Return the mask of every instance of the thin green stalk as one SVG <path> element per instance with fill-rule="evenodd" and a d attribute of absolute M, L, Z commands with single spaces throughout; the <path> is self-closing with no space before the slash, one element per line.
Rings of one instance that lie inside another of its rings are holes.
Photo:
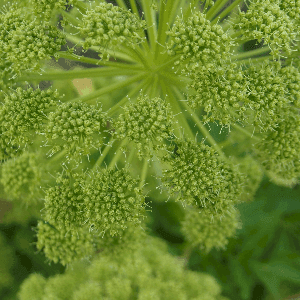
<path fill-rule="evenodd" d="M 155 16 L 153 12 L 153 10 L 150 6 L 149 0 L 141 0 L 144 13 L 145 13 L 145 19 L 147 23 L 147 30 L 149 38 L 150 44 L 151 49 L 154 49 L 156 44 L 157 35 L 156 22 Z"/>
<path fill-rule="evenodd" d="M 227 16 L 239 3 L 243 1 L 244 0 L 237 0 L 235 1 L 228 7 L 218 16 L 217 17 L 216 19 L 211 22 L 212 25 L 216 24 L 218 21 L 219 20 L 220 20 Z"/>
<path fill-rule="evenodd" d="M 222 8 L 228 1 L 229 0 L 217 0 L 214 5 L 214 6 L 211 7 L 208 12 L 206 16 L 208 20 L 212 21 L 211 20 L 216 16 L 214 15 L 217 15 Z"/>
<path fill-rule="evenodd" d="M 95 99 L 101 96 L 123 88 L 133 83 L 143 79 L 148 75 L 143 73 L 142 74 L 138 74 L 127 79 L 123 81 L 121 81 L 106 87 L 104 87 L 89 94 L 81 96 L 70 101 L 73 102 L 87 102 L 91 100 Z"/>
<path fill-rule="evenodd" d="M 24 81 L 35 81 L 56 80 L 65 80 L 81 78 L 86 78 L 105 77 L 123 75 L 131 75 L 135 73 L 141 73 L 141 71 L 139 70 L 124 69 L 124 70 L 118 68 L 108 67 L 103 67 L 99 68 L 91 68 L 79 70 L 61 71 L 51 71 L 40 74 L 34 74 L 28 73 L 15 79 L 19 82 Z"/>
<path fill-rule="evenodd" d="M 271 60 L 274 58 L 270 55 L 266 55 L 268 56 L 265 56 L 257 58 L 250 58 L 242 60 L 235 61 L 235 63 L 240 64 L 242 64 L 249 65 L 263 62 L 267 60 Z"/>
<path fill-rule="evenodd" d="M 131 147 L 131 149 L 127 160 L 126 161 L 127 164 L 130 164 L 134 157 L 135 151 L 136 150 L 135 147 Z"/>
<path fill-rule="evenodd" d="M 270 50 L 268 46 L 266 46 L 255 50 L 239 53 L 235 55 L 232 56 L 233 59 L 238 60 L 242 59 L 251 58 L 256 55 L 265 54 L 269 52 L 270 52 Z"/>
<path fill-rule="evenodd" d="M 142 169 L 141 176 L 141 177 L 139 185 L 139 188 L 142 188 L 145 182 L 146 176 L 147 176 L 148 168 L 149 163 L 145 157 L 144 160 Z"/>
<path fill-rule="evenodd" d="M 112 146 L 111 145 L 114 141 L 113 137 L 111 137 L 108 143 L 105 147 L 103 151 L 100 155 L 93 167 L 92 170 L 94 170 L 99 167 L 100 167 L 105 158 L 110 150 L 111 150 Z"/>
<path fill-rule="evenodd" d="M 134 13 L 138 16 L 139 16 L 139 12 L 136 4 L 136 0 L 130 0 L 130 5 L 133 13 Z"/>
<path fill-rule="evenodd" d="M 74 16 L 62 9 L 61 8 L 60 13 L 61 15 L 68 20 L 71 24 L 76 25 L 78 25 L 80 23 L 80 19 L 74 17 Z"/>
<path fill-rule="evenodd" d="M 110 66 L 115 68 L 126 69 L 138 70 L 142 70 L 144 69 L 142 65 L 140 64 L 125 63 L 121 62 L 107 61 L 99 59 L 95 59 L 87 57 L 75 55 L 66 51 L 59 51 L 55 56 L 55 57 L 68 59 L 70 60 L 101 66 Z"/>
<path fill-rule="evenodd" d="M 168 28 L 171 24 L 170 23 L 171 14 L 173 5 L 173 0 L 162 0 L 160 4 L 160 13 L 158 27 L 158 35 L 157 42 L 155 46 L 155 53 L 154 57 L 155 61 L 158 61 L 159 53 L 161 50 L 162 45 L 164 45 L 166 41 L 166 32 Z M 167 4 L 165 4 L 165 1 L 167 1 Z"/>
<path fill-rule="evenodd" d="M 214 139 L 210 134 L 209 132 L 199 118 L 194 112 L 188 105 L 185 101 L 183 101 L 181 102 L 184 107 L 191 116 L 194 121 L 197 125 L 203 135 L 211 145 L 217 152 L 222 158 L 226 159 L 226 157 L 225 155 Z M 181 95 L 177 88 L 175 88 L 176 93 L 180 96 L 182 96 Z"/>
<path fill-rule="evenodd" d="M 118 149 L 115 154 L 113 158 L 109 164 L 108 168 L 113 168 L 118 161 L 120 157 L 123 152 L 122 151 L 122 147 L 126 146 L 127 145 L 129 141 L 127 137 L 121 142 L 121 143 L 118 148 Z"/>
<path fill-rule="evenodd" d="M 145 79 L 138 85 L 134 88 L 130 90 L 130 92 L 111 108 L 107 112 L 109 116 L 111 116 L 122 106 L 127 103 L 128 99 L 136 94 L 142 89 L 146 88 L 150 83 L 150 79 L 148 78 L 146 79 Z"/>
<path fill-rule="evenodd" d="M 184 133 L 191 139 L 195 139 L 192 131 L 187 122 L 186 118 L 185 118 L 174 94 L 168 83 L 163 80 L 162 79 L 160 83 L 161 85 L 162 91 L 167 101 L 171 106 L 173 113 L 176 117 L 175 117 L 178 121 L 178 122 L 182 129 L 184 129 Z M 182 136 L 182 131 L 181 133 L 179 126 L 178 128 L 174 128 L 178 136 Z"/>
<path fill-rule="evenodd" d="M 118 5 L 119 6 L 127 10 L 128 9 L 126 5 L 124 0 L 116 0 L 116 1 Z"/>
<path fill-rule="evenodd" d="M 190 16 L 195 5 L 197 1 L 198 0 L 192 0 L 190 4 L 186 7 L 186 9 L 184 13 L 183 19 L 186 21 Z"/>
<path fill-rule="evenodd" d="M 128 55 L 122 52 L 118 51 L 114 51 L 107 49 L 106 52 L 113 57 L 126 61 L 131 62 L 137 62 L 135 59 Z M 76 45 L 81 46 L 83 46 L 84 42 L 85 41 L 73 35 L 66 33 L 65 34 L 67 38 L 67 39 Z M 101 51 L 100 47 L 93 46 L 89 48 L 99 53 L 101 53 Z"/>
<path fill-rule="evenodd" d="M 240 132 L 254 140 L 259 141 L 257 142 L 261 141 L 261 139 L 253 135 L 253 132 L 252 134 L 242 127 L 236 124 L 232 124 L 231 126 L 236 129 L 240 131 Z"/>

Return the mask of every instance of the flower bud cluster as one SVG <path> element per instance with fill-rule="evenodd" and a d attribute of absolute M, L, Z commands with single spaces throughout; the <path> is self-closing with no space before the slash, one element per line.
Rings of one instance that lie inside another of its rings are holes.
<path fill-rule="evenodd" d="M 217 66 L 214 64 L 210 64 L 200 65 L 196 63 L 188 69 L 187 74 L 193 81 L 187 86 L 191 89 L 191 93 L 188 94 L 188 103 L 194 110 L 198 107 L 203 107 L 206 114 L 203 117 L 204 123 L 217 121 L 222 125 L 229 125 L 234 122 L 243 120 L 246 108 L 244 103 L 247 103 L 248 96 L 247 85 L 244 84 L 244 77 L 241 68 L 238 68 L 236 64 L 232 63 Z"/>
<path fill-rule="evenodd" d="M 85 227 L 81 228 L 77 228 L 76 231 L 70 230 L 65 229 L 67 228 L 57 228 L 52 224 L 39 221 L 37 227 L 37 239 L 38 237 L 37 246 L 37 250 L 43 250 L 47 258 L 55 263 L 59 262 L 64 265 L 66 265 L 74 261 L 88 256 L 93 254 L 95 250 L 93 242 L 93 237 Z"/>
<path fill-rule="evenodd" d="M 30 20 L 31 17 L 27 11 L 23 9 L 17 9 L 13 4 L 10 9 L 3 14 L 0 14 L 0 58 L 10 63 L 11 63 L 11 68 L 18 74 L 25 70 L 39 68 L 39 63 L 43 60 L 48 59 L 58 51 L 59 51 L 62 45 L 66 43 L 63 33 L 54 26 L 37 20 Z"/>
<path fill-rule="evenodd" d="M 258 159 L 270 177 L 275 183 L 288 186 L 293 185 L 298 182 L 300 175 L 300 117 L 299 112 L 295 112 L 285 110 L 281 112 L 285 119 L 277 125 L 279 126 L 272 131 L 270 131 L 260 142 L 255 145 L 255 149 Z"/>
<path fill-rule="evenodd" d="M 191 207 L 186 209 L 185 213 L 185 217 L 182 223 L 182 231 L 185 237 L 190 244 L 195 247 L 199 247 L 200 249 L 205 251 L 206 253 L 210 252 L 212 248 L 220 249 L 224 249 L 228 243 L 229 239 L 235 236 L 236 230 L 241 228 L 238 210 L 233 207 L 228 208 L 227 210 L 223 211 L 221 215 L 217 215 L 213 216 L 205 211 L 200 211 L 197 209 Z"/>
<path fill-rule="evenodd" d="M 167 188 L 170 195 L 174 196 L 177 200 L 187 204 L 197 206 L 211 215 L 221 213 L 229 206 L 237 202 L 242 191 L 243 176 L 239 173 L 237 169 L 222 160 L 213 148 L 202 143 L 197 143 L 189 141 L 182 141 L 178 140 L 174 152 L 162 159 L 171 166 L 164 170 L 162 179 L 164 184 Z"/>
<path fill-rule="evenodd" d="M 78 175 L 74 174 L 73 176 L 69 175 L 63 176 L 65 175 L 60 174 L 56 181 L 57 185 L 48 189 L 47 189 L 45 197 L 45 212 L 44 219 L 48 222 L 55 225 L 58 229 L 65 229 L 66 231 L 73 230 L 79 227 L 84 224 L 83 210 L 84 194 L 83 189 L 84 179 Z"/>
<path fill-rule="evenodd" d="M 205 64 L 213 62 L 217 63 L 228 59 L 231 43 L 230 37 L 225 33 L 220 25 L 211 25 L 211 22 L 207 19 L 205 14 L 195 11 L 187 21 L 184 21 L 182 17 L 177 16 L 175 21 L 171 29 L 167 33 L 170 39 L 166 46 L 169 55 L 179 55 L 179 59 L 174 64 L 184 63 L 182 62 L 191 63 L 197 62 L 201 64 Z"/>
<path fill-rule="evenodd" d="M 54 10 L 62 9 L 66 7 L 66 5 L 73 5 L 77 3 L 77 0 L 31 0 L 35 14 L 38 16 L 43 16 L 44 20 L 49 20 L 51 17 Z"/>
<path fill-rule="evenodd" d="M 20 199 L 28 204 L 30 203 L 34 203 L 37 198 L 39 194 L 39 190 L 41 179 L 41 175 L 36 155 L 32 153 L 25 152 L 17 158 L 15 158 L 8 160 L 2 164 L 1 175 L 0 181 L 4 188 L 5 193 L 6 192 L 8 200 L 13 200 Z"/>
<path fill-rule="evenodd" d="M 279 4 L 280 8 L 281 9 L 286 12 L 289 17 L 300 25 L 300 1 L 298 0 L 279 0 Z"/>
<path fill-rule="evenodd" d="M 141 43 L 143 40 L 140 35 L 140 34 L 145 28 L 146 23 L 130 11 L 106 2 L 102 2 L 91 10 L 87 10 L 82 19 L 82 23 L 79 28 L 81 33 L 85 38 L 84 49 L 87 49 L 93 46 L 100 47 L 102 54 L 102 56 L 107 54 L 106 51 L 108 49 L 112 50 L 117 49 L 120 45 L 124 44 L 133 48 L 135 48 L 137 44 Z"/>
<path fill-rule="evenodd" d="M 279 72 L 279 74 L 286 85 L 286 90 L 287 92 L 285 96 L 289 101 L 292 104 L 298 108 L 300 108 L 300 75 L 299 66 L 298 68 L 293 66 L 294 65 L 287 65 L 289 66 L 282 67 Z"/>
<path fill-rule="evenodd" d="M 123 231 L 129 226 L 141 224 L 144 212 L 144 206 L 145 196 L 143 196 L 141 189 L 137 188 L 138 181 L 129 175 L 129 170 L 123 168 L 119 170 L 104 169 L 93 174 L 91 174 L 92 179 L 86 186 L 85 190 L 84 207 L 83 211 L 87 224 L 101 234 L 105 234 L 106 233 L 112 236 L 118 235 L 122 235 Z"/>
<path fill-rule="evenodd" d="M 244 75 L 246 76 L 249 92 L 247 105 L 249 109 L 247 111 L 249 114 L 249 123 L 260 128 L 264 131 L 275 128 L 282 117 L 281 110 L 289 104 L 288 98 L 286 97 L 287 91 L 285 82 L 280 75 L 280 65 L 276 62 L 266 62 L 259 66 L 253 65 L 244 70 Z"/>
<path fill-rule="evenodd" d="M 232 28 L 241 34 L 243 40 L 250 40 L 257 39 L 260 43 L 262 40 L 271 47 L 271 55 L 277 59 L 280 55 L 280 50 L 281 50 L 291 55 L 293 42 L 296 38 L 296 26 L 293 20 L 289 17 L 285 11 L 280 9 L 280 7 L 275 1 L 269 0 L 256 0 L 251 2 L 246 12 L 239 10 L 238 17 Z"/>
<path fill-rule="evenodd" d="M 6 138 L 8 145 L 17 145 L 21 147 L 25 146 L 32 141 L 32 136 L 42 129 L 47 120 L 46 114 L 49 109 L 54 106 L 59 97 L 58 92 L 51 89 L 52 88 L 45 90 L 29 88 L 25 89 L 18 87 L 17 89 L 6 95 L 0 109 L 0 131 L 2 134 L 1 140 Z"/>
<path fill-rule="evenodd" d="M 55 111 L 49 113 L 48 120 L 49 121 L 45 129 L 45 134 L 47 141 L 52 147 L 50 152 L 50 156 L 57 152 L 64 150 L 66 151 L 66 156 L 68 160 L 74 159 L 79 160 L 82 155 L 86 155 L 91 153 L 91 149 L 99 149 L 103 144 L 103 134 L 106 130 L 108 119 L 102 109 L 82 102 L 68 102 L 57 105 Z"/>
<path fill-rule="evenodd" d="M 150 99 L 148 95 L 141 95 L 134 104 L 132 102 L 124 107 L 124 113 L 119 116 L 114 127 L 118 128 L 117 135 L 118 138 L 122 139 L 126 137 L 135 143 L 137 147 L 139 157 L 152 155 L 153 151 L 164 146 L 163 141 L 172 135 L 172 126 L 173 118 L 170 106 L 165 101 L 158 97 Z"/>

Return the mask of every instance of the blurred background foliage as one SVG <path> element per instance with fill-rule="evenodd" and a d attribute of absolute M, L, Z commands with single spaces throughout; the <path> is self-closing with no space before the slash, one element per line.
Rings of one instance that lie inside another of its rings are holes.
<path fill-rule="evenodd" d="M 167 241 L 171 253 L 188 260 L 187 267 L 192 270 L 206 272 L 214 276 L 223 288 L 223 295 L 233 300 L 278 300 L 300 293 L 300 186 L 298 185 L 291 189 L 276 186 L 264 179 L 254 198 L 251 202 L 244 202 L 238 206 L 243 226 L 237 233 L 236 238 L 231 239 L 225 251 L 212 250 L 208 255 L 199 250 L 186 248 L 186 244 L 180 230 L 180 222 L 183 216 L 183 207 L 177 203 L 170 201 L 166 202 L 161 199 L 148 198 L 150 207 L 148 224 L 154 234 Z M 47 277 L 64 272 L 64 267 L 58 264 L 48 264 L 43 254 L 37 252 L 35 247 L 36 237 L 33 229 L 36 225 L 37 219 L 33 217 L 36 213 L 28 208 L 1 201 L 0 206 L 1 213 L 0 234 L 0 300 L 6 300 L 17 299 L 16 294 L 20 284 L 30 273 L 37 272 Z M 300 299 L 296 297 L 288 299 Z"/>

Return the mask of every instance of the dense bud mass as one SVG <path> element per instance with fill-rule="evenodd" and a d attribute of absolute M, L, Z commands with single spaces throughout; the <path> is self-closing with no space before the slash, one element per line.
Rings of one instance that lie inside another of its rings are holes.
<path fill-rule="evenodd" d="M 296 184 L 300 175 L 300 116 L 298 111 L 295 115 L 294 111 L 283 111 L 284 121 L 280 122 L 275 130 L 271 132 L 259 142 L 255 145 L 257 156 L 257 158 L 275 183 L 288 186 Z"/>
<path fill-rule="evenodd" d="M 206 19 L 205 14 L 195 11 L 191 17 L 185 22 L 181 17 L 177 16 L 175 21 L 170 31 L 166 32 L 170 36 L 170 40 L 166 46 L 169 55 L 178 55 L 178 59 L 175 64 L 184 63 L 192 63 L 197 62 L 202 64 L 206 64 L 212 62 L 220 62 L 228 59 L 231 42 L 230 37 L 225 33 L 220 25 L 211 25 L 210 21 Z"/>
<path fill-rule="evenodd" d="M 47 141 L 52 148 L 49 152 L 49 156 L 51 156 L 58 151 L 65 150 L 67 159 L 77 159 L 84 155 L 90 154 L 92 149 L 100 149 L 103 144 L 103 134 L 106 130 L 108 119 L 101 109 L 85 103 L 71 102 L 62 103 L 56 107 L 55 111 L 50 113 L 48 117 L 48 123 L 45 130 L 45 134 Z"/>
<path fill-rule="evenodd" d="M 190 141 L 176 141 L 177 146 L 172 154 L 164 158 L 165 162 L 169 163 L 170 167 L 164 170 L 162 179 L 170 194 L 183 203 L 195 205 L 210 214 L 215 214 L 222 213 L 230 205 L 238 201 L 242 186 L 243 178 L 235 168 L 224 162 L 212 148 L 202 143 L 197 144 Z"/>
<path fill-rule="evenodd" d="M 17 145 L 20 147 L 24 147 L 32 141 L 34 135 L 42 129 L 47 120 L 47 114 L 50 108 L 54 106 L 59 97 L 58 92 L 51 89 L 44 90 L 29 88 L 25 89 L 18 87 L 15 91 L 11 91 L 4 99 L 1 107 L 0 105 L 0 132 L 2 132 L 2 140 L 5 136 L 9 140 L 9 144 L 13 145 Z"/>
<path fill-rule="evenodd" d="M 287 91 L 285 83 L 279 73 L 280 66 L 277 62 L 273 63 L 267 62 L 262 65 L 258 66 L 255 65 L 251 66 L 244 71 L 248 85 L 249 92 L 247 104 L 249 117 L 248 118 L 248 123 L 252 125 L 257 126 L 259 130 L 264 131 L 275 128 L 282 119 L 280 112 L 283 108 L 287 107 L 289 103 L 289 99 L 286 97 Z"/>
<path fill-rule="evenodd" d="M 109 3 L 103 2 L 89 11 L 88 9 L 82 19 L 82 23 L 79 27 L 81 35 L 85 37 L 84 48 L 87 49 L 93 46 L 100 47 L 101 57 L 107 54 L 107 50 L 115 50 L 123 44 L 127 46 L 135 47 L 143 41 L 139 33 L 145 28 L 145 21 L 140 20 L 136 15 L 127 10 Z"/>
<path fill-rule="evenodd" d="M 241 228 L 241 224 L 239 219 L 238 211 L 234 207 L 230 207 L 229 209 L 225 211 L 220 215 L 213 216 L 209 213 L 192 208 L 187 208 L 185 214 L 185 218 L 182 224 L 182 230 L 187 240 L 193 245 L 198 247 L 208 253 L 212 248 L 224 249 L 228 243 L 228 239 L 232 237 L 236 234 L 237 229 Z"/>
<path fill-rule="evenodd" d="M 194 109 L 199 107 L 203 107 L 206 114 L 203 117 L 204 123 L 218 121 L 223 125 L 229 125 L 237 121 L 243 121 L 246 108 L 245 105 L 247 103 L 248 97 L 247 85 L 245 83 L 242 70 L 233 63 L 225 65 L 219 66 L 212 64 L 199 65 L 197 62 L 188 70 L 187 74 L 192 80 L 191 84 L 187 87 L 191 88 L 191 92 L 188 96 L 188 104 Z"/>
<path fill-rule="evenodd" d="M 66 265 L 76 260 L 78 260 L 93 254 L 95 250 L 93 242 L 93 237 L 85 227 L 79 228 L 75 230 L 71 230 L 64 228 L 57 228 L 52 224 L 39 221 L 37 228 L 37 249 L 44 251 L 46 257 L 51 261 L 56 263 L 60 261 L 61 264 Z"/>
<path fill-rule="evenodd" d="M 124 107 L 124 113 L 120 115 L 115 125 L 118 130 L 117 135 L 120 139 L 126 137 L 130 140 L 134 141 L 137 147 L 139 157 L 152 155 L 154 150 L 164 147 L 163 140 L 170 138 L 173 132 L 172 125 L 173 118 L 170 105 L 160 98 L 154 98 L 150 99 L 148 96 L 140 95 L 135 104 L 132 102 Z"/>
<path fill-rule="evenodd" d="M 8 160 L 2 165 L 0 182 L 3 186 L 9 200 L 20 199 L 28 204 L 34 204 L 35 200 L 42 196 L 40 195 L 41 173 L 39 169 L 38 159 L 37 161 L 38 156 L 34 153 L 25 152 L 17 158 L 13 158 Z"/>
<path fill-rule="evenodd" d="M 129 226 L 140 224 L 143 217 L 144 209 L 144 197 L 141 190 L 137 186 L 138 181 L 132 177 L 127 169 L 123 168 L 119 170 L 105 169 L 90 175 L 92 178 L 90 183 L 86 185 L 84 203 L 84 215 L 88 224 L 102 235 L 106 233 L 112 236 L 117 235 L 122 235 L 123 231 Z"/>
<path fill-rule="evenodd" d="M 84 194 L 83 190 L 84 178 L 80 178 L 79 176 L 61 175 L 56 179 L 57 185 L 48 189 L 47 189 L 45 197 L 45 220 L 55 225 L 58 229 L 64 228 L 67 230 L 75 229 L 83 225 L 84 221 L 83 212 L 83 204 Z"/>
<path fill-rule="evenodd" d="M 258 1 L 260 0 L 255 0 L 250 2 L 249 8 L 246 12 L 242 11 L 239 12 L 237 20 L 234 20 L 233 30 L 236 30 L 236 36 L 240 36 L 244 41 L 256 39 L 260 42 L 263 41 L 270 46 L 272 55 L 276 58 L 282 55 L 280 52 L 281 50 L 291 55 L 293 41 L 295 41 L 297 33 L 295 24 L 285 11 L 281 10 L 276 1 L 268 0 Z"/>

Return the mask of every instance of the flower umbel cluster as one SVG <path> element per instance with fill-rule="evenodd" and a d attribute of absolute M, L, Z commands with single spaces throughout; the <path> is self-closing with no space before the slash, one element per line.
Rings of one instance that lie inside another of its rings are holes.
<path fill-rule="evenodd" d="M 181 269 L 175 270 L 174 277 L 169 280 L 166 275 L 173 271 L 171 265 L 151 257 L 151 251 L 144 255 L 150 259 L 143 271 L 142 279 L 137 279 L 130 256 L 148 236 L 147 220 L 151 213 L 151 201 L 173 201 L 183 209 L 184 218 L 178 221 L 188 247 L 196 247 L 207 252 L 214 248 L 224 248 L 240 227 L 237 203 L 252 200 L 264 174 L 275 184 L 291 187 L 300 182 L 300 84 L 299 1 L 294 0 L 176 1 L 171 0 L 151 1 L 140 0 L 90 1 L 16 0 L 13 4 L 6 1 L 0 11 L 0 152 L 1 183 L 8 199 L 43 207 L 37 229 L 37 248 L 43 251 L 48 260 L 68 265 L 77 260 L 98 258 L 95 267 L 109 273 L 112 279 L 96 278 L 77 287 L 71 275 L 66 280 L 75 292 L 65 296 L 56 296 L 55 287 L 60 284 L 62 293 L 67 292 L 56 277 L 47 281 L 38 276 L 29 279 L 21 294 L 34 288 L 43 300 L 48 294 L 66 299 L 83 299 L 88 292 L 91 298 L 101 294 L 110 299 L 206 299 L 205 290 L 192 290 Z M 124 253 L 124 277 L 117 274 L 118 265 L 111 257 Z M 187 276 L 196 285 L 200 280 L 190 272 Z M 158 270 L 157 277 L 152 274 L 153 263 Z M 110 254 L 111 263 L 103 259 Z M 220 299 L 210 290 L 213 299 Z M 157 282 L 158 276 L 165 285 Z"/>

